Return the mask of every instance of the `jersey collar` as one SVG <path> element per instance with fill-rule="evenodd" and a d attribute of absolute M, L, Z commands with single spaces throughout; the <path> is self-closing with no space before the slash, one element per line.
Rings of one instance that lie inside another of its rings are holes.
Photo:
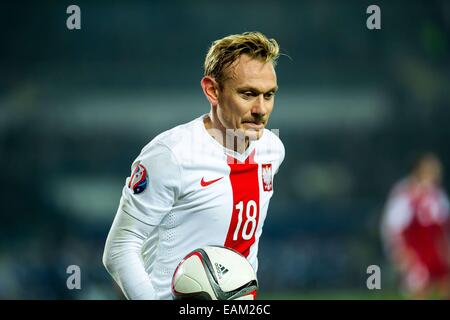
<path fill-rule="evenodd" d="M 244 162 L 255 148 L 258 143 L 262 138 L 263 135 L 264 137 L 264 132 L 263 134 L 258 140 L 254 140 L 250 141 L 249 145 L 246 150 L 242 153 L 239 153 L 233 150 L 227 148 L 214 139 L 208 132 L 204 125 L 203 119 L 207 116 L 209 115 L 207 114 L 203 114 L 202 116 L 198 118 L 200 123 L 200 125 L 203 131 L 207 136 L 210 141 L 219 148 L 228 156 L 230 156 L 236 159 L 240 162 Z"/>

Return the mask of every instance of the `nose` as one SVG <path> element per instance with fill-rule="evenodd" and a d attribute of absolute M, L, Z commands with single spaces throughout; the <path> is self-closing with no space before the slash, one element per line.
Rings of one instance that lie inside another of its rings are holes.
<path fill-rule="evenodd" d="M 267 111 L 266 102 L 262 93 L 255 100 L 251 110 L 252 115 L 260 117 L 262 117 L 265 115 Z"/>

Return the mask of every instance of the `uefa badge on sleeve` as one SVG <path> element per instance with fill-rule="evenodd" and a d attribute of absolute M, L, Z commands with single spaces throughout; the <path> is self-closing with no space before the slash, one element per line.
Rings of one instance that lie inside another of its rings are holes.
<path fill-rule="evenodd" d="M 262 164 L 262 172 L 263 190 L 267 192 L 273 191 L 272 190 L 272 185 L 273 187 L 272 180 L 272 164 Z"/>
<path fill-rule="evenodd" d="M 138 164 L 133 172 L 133 173 L 130 178 L 129 184 L 129 188 L 133 189 L 134 194 L 139 194 L 143 192 L 146 188 L 148 183 L 147 171 L 145 167 L 141 164 Z"/>

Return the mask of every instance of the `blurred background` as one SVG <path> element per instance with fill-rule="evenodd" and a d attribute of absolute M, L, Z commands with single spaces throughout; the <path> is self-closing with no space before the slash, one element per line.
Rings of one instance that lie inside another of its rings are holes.
<path fill-rule="evenodd" d="M 260 245 L 260 297 L 268 299 L 347 298 L 386 298 L 398 296 L 395 273 L 385 257 L 380 239 L 380 219 L 386 197 L 393 183 L 406 174 L 411 156 L 421 150 L 433 150 L 440 156 L 444 166 L 444 185 L 448 190 L 450 159 L 450 59 L 450 1 L 229 1 L 218 3 L 207 1 L 1 1 L 0 13 L 0 299 L 123 299 L 101 263 L 103 246 L 117 208 L 122 188 L 133 161 L 144 145 L 160 132 L 209 112 L 209 106 L 200 89 L 204 56 L 212 41 L 229 34 L 247 31 L 260 31 L 277 40 L 286 56 L 280 58 L 277 69 L 279 90 L 269 128 L 278 129 L 286 148 L 286 160 L 275 180 L 275 189 Z M 370 291 L 366 288 L 367 266 L 377 264 L 382 269 L 382 289 Z M 69 31 L 66 27 L 66 7 L 76 3 L 81 9 L 81 30 Z M 382 30 L 366 29 L 366 8 L 372 4 L 380 5 Z M 70 264 L 81 267 L 81 290 L 68 290 L 66 269 Z"/>

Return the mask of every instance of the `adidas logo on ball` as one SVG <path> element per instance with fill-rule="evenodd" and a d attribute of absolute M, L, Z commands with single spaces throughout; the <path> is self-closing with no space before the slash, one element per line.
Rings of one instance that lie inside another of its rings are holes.
<path fill-rule="evenodd" d="M 216 271 L 219 277 L 220 280 L 229 270 L 225 267 L 222 265 L 218 263 L 215 263 L 215 265 Z"/>

